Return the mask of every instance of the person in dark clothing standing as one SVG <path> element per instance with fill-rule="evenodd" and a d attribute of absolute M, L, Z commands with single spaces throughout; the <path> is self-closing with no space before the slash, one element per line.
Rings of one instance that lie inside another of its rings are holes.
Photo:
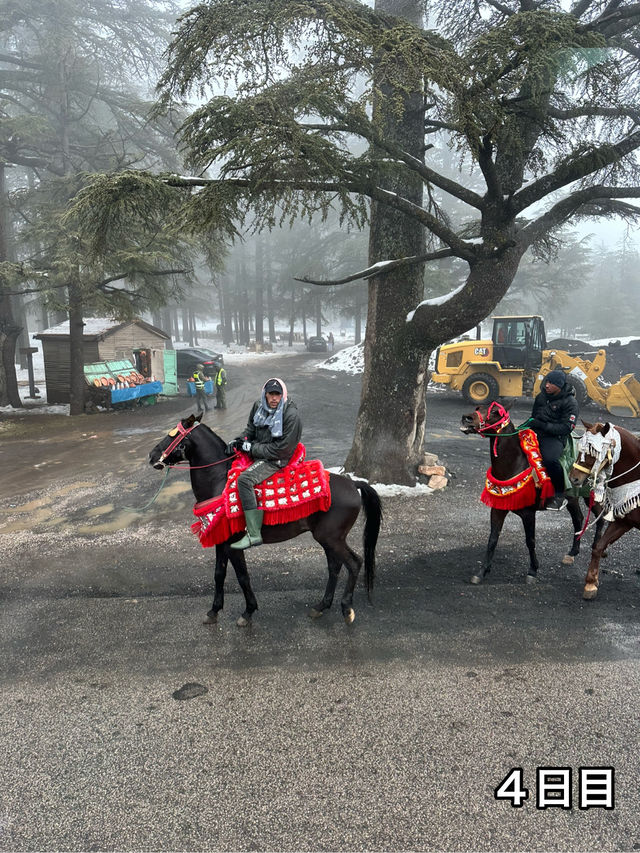
<path fill-rule="evenodd" d="M 555 496 L 546 505 L 545 509 L 562 510 L 566 505 L 566 500 L 563 496 L 565 486 L 563 470 L 559 460 L 564 448 L 565 443 L 575 427 L 579 411 L 574 389 L 567 383 L 565 374 L 562 370 L 556 369 L 547 374 L 542 384 L 542 389 L 534 401 L 531 419 L 528 425 L 536 432 L 544 465 L 556 491 Z"/>
<path fill-rule="evenodd" d="M 260 400 L 253 404 L 244 435 L 235 439 L 226 447 L 229 456 L 238 448 L 249 454 L 254 462 L 238 476 L 238 493 L 246 519 L 246 532 L 244 537 L 229 546 L 234 549 L 244 549 L 262 544 L 261 529 L 264 511 L 258 510 L 254 487 L 288 464 L 301 438 L 302 426 L 296 405 L 288 398 L 285 382 L 273 377 L 264 384 Z"/>

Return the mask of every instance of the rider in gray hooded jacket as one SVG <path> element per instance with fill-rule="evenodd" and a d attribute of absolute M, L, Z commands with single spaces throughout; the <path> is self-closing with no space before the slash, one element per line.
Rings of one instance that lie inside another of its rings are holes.
<path fill-rule="evenodd" d="M 302 426 L 295 403 L 288 398 L 285 384 L 281 379 L 273 378 L 268 380 L 263 387 L 261 397 L 252 407 L 244 435 L 231 442 L 227 449 L 230 455 L 237 448 L 249 454 L 254 461 L 238 478 L 238 492 L 245 516 L 247 532 L 244 537 L 229 547 L 236 549 L 242 549 L 262 544 L 261 528 L 264 512 L 257 509 L 254 486 L 266 479 L 289 462 L 301 438 Z"/>

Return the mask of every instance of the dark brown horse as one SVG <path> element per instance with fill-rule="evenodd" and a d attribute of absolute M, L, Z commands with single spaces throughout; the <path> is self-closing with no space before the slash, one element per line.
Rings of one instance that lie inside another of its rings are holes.
<path fill-rule="evenodd" d="M 522 448 L 518 431 L 501 405 L 492 403 L 488 408 L 479 407 L 472 413 L 461 417 L 461 431 L 467 434 L 477 433 L 490 439 L 491 472 L 496 481 L 509 481 L 530 468 L 531 464 Z M 510 510 L 491 508 L 490 515 L 491 528 L 485 557 L 478 572 L 471 576 L 471 583 L 479 584 L 490 571 L 494 554 L 501 531 L 508 513 L 512 511 L 522 519 L 530 561 L 526 582 L 535 583 L 539 566 L 535 548 L 535 514 L 540 508 L 539 493 L 534 502 L 522 509 Z M 573 524 L 574 534 L 571 548 L 561 561 L 565 564 L 572 564 L 580 549 L 580 534 L 584 517 L 577 497 L 567 495 L 567 508 Z M 600 532 L 602 520 L 596 530 L 596 540 Z"/>
<path fill-rule="evenodd" d="M 589 478 L 594 489 L 603 493 L 605 511 L 610 510 L 613 518 L 602 537 L 594 542 L 583 593 L 583 599 L 594 599 L 598 593 L 600 560 L 605 554 L 607 547 L 633 528 L 640 528 L 640 440 L 627 430 L 607 423 L 591 424 L 583 421 L 586 431 L 581 438 L 578 448 L 578 457 L 570 472 L 570 480 L 573 486 L 580 486 Z"/>
<path fill-rule="evenodd" d="M 369 596 L 373 587 L 375 570 L 375 550 L 382 519 L 382 510 L 378 493 L 366 483 L 335 474 L 330 474 L 331 506 L 326 512 L 317 512 L 300 520 L 277 525 L 263 525 L 262 536 L 265 544 L 282 542 L 309 531 L 324 550 L 327 558 L 329 577 L 323 599 L 311 609 L 311 616 L 315 618 L 331 607 L 341 566 L 346 565 L 348 576 L 341 602 L 343 616 L 347 624 L 354 622 L 353 594 L 363 560 L 347 544 L 347 537 L 363 505 L 366 519 L 363 532 L 365 585 Z M 152 449 L 149 458 L 150 465 L 160 470 L 165 466 L 185 462 L 189 465 L 192 489 L 197 503 L 222 494 L 233 458 L 227 456 L 225 442 L 207 426 L 201 423 L 202 413 L 184 420 Z M 230 544 L 243 534 L 236 534 L 227 541 L 216 546 L 215 595 L 205 623 L 215 622 L 224 602 L 224 585 L 228 560 L 232 563 L 245 598 L 245 611 L 238 620 L 238 625 L 247 625 L 257 607 L 257 602 L 250 583 L 244 552 L 229 548 Z"/>

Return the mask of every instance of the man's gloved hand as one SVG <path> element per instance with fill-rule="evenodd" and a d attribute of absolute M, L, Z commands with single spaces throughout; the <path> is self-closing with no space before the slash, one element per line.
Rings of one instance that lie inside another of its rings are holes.
<path fill-rule="evenodd" d="M 541 420 L 537 418 L 531 418 L 527 426 L 535 431 L 540 430 L 544 430 L 546 424 Z"/>
<path fill-rule="evenodd" d="M 245 453 L 249 453 L 251 450 L 252 443 L 250 441 L 246 440 L 242 443 L 242 449 Z"/>

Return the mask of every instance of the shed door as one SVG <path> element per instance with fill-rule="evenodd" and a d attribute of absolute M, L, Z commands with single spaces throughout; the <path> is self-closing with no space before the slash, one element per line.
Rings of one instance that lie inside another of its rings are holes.
<path fill-rule="evenodd" d="M 164 357 L 164 374 L 163 393 L 168 396 L 177 395 L 178 393 L 177 369 L 176 364 L 176 351 L 172 349 L 165 349 L 163 353 Z"/>

